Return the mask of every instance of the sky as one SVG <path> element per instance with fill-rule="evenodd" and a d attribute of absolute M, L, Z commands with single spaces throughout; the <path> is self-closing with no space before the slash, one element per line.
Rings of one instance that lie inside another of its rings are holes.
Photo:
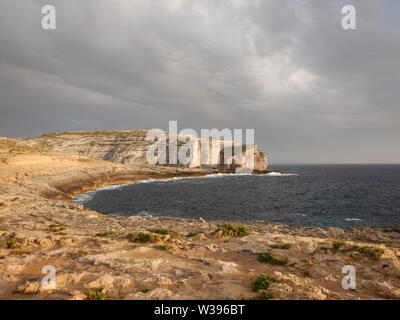
<path fill-rule="evenodd" d="M 200 133 L 200 129 L 255 129 L 255 142 L 267 153 L 272 164 L 304 163 L 400 163 L 400 2 L 396 0 L 346 0 L 342 1 L 322 0 L 225 0 L 45 0 L 0 0 L 0 136 L 31 137 L 49 132 L 112 129 L 168 129 L 168 121 L 178 120 L 178 129 L 192 128 Z M 356 30 L 343 30 L 341 8 L 348 3 L 356 7 Z M 56 12 L 56 30 L 41 29 L 42 7 L 48 4 L 54 5 Z"/>

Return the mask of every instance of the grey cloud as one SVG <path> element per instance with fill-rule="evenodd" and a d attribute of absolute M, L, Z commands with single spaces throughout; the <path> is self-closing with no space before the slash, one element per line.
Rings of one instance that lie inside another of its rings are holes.
<path fill-rule="evenodd" d="M 43 31 L 40 27 L 40 8 L 49 1 L 17 1 L 1 0 L 0 5 L 0 136 L 31 136 L 53 131 L 96 129 L 168 128 L 168 120 L 178 120 L 180 128 L 255 128 L 256 142 L 269 153 L 273 163 L 306 162 L 400 162 L 397 140 L 400 130 L 398 57 L 400 52 L 400 26 L 395 18 L 400 12 L 396 1 L 290 1 L 214 1 L 210 0 L 160 1 L 53 0 L 57 13 L 57 31 Z M 353 3 L 357 9 L 357 31 L 343 31 L 340 26 L 340 6 Z"/>

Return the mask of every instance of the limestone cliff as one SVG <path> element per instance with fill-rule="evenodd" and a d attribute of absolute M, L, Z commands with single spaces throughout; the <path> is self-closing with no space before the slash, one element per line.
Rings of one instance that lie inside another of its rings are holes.
<path fill-rule="evenodd" d="M 154 144 L 154 141 L 146 141 L 148 130 L 126 130 L 124 131 L 88 131 L 57 133 L 47 134 L 41 137 L 24 139 L 19 141 L 18 144 L 33 146 L 39 146 L 71 154 L 84 156 L 100 160 L 104 160 L 122 164 L 139 165 L 145 165 L 149 164 L 146 157 L 146 153 L 149 147 Z M 259 172 L 265 171 L 268 166 L 267 156 L 254 145 L 243 145 L 230 141 L 218 140 L 217 155 L 215 156 L 208 155 L 209 161 L 205 164 L 200 158 L 199 152 L 196 153 L 192 161 L 184 166 L 193 168 L 204 167 L 211 167 L 219 169 L 223 171 L 232 171 L 238 167 L 242 167 L 246 165 L 241 161 L 245 154 L 246 149 L 252 150 L 254 162 L 254 171 Z M 189 140 L 190 136 L 180 134 L 175 136 L 178 140 L 177 145 L 178 149 Z M 210 142 L 203 139 L 191 137 L 195 142 L 197 150 L 199 146 Z M 227 149 L 237 156 L 232 156 L 227 165 L 224 156 Z M 172 163 L 163 163 L 171 167 Z M 168 147 L 169 140 L 167 138 L 166 142 Z M 169 153 L 168 148 L 165 152 Z"/>

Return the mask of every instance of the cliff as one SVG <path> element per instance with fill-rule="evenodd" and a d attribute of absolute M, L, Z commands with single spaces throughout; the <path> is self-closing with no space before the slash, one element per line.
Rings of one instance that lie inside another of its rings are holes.
<path fill-rule="evenodd" d="M 40 137 L 24 139 L 17 142 L 19 145 L 38 146 L 56 151 L 64 152 L 70 154 L 79 155 L 95 159 L 109 161 L 116 163 L 132 165 L 148 165 L 146 154 L 147 150 L 155 142 L 146 140 L 148 130 L 127 130 L 125 131 L 90 131 L 70 132 L 46 134 Z M 207 161 L 201 161 L 201 157 L 200 146 L 211 146 L 211 140 L 191 137 L 195 142 L 195 149 L 193 160 L 189 163 L 184 165 L 180 164 L 172 164 L 168 162 L 169 148 L 166 149 L 167 158 L 167 163 L 157 163 L 158 165 L 175 166 L 184 166 L 192 168 L 198 168 L 205 167 L 218 169 L 222 171 L 233 171 L 237 168 L 246 166 L 242 160 L 245 158 L 246 149 L 251 150 L 253 154 L 255 172 L 262 172 L 266 170 L 268 166 L 267 156 L 254 145 L 242 145 L 232 141 L 220 140 L 218 142 L 216 155 L 209 152 Z M 190 136 L 178 134 L 174 136 L 177 141 L 177 147 L 178 149 L 190 139 Z M 232 155 L 230 161 L 225 161 L 224 155 L 228 149 Z M 166 145 L 169 146 L 169 140 L 167 135 Z"/>

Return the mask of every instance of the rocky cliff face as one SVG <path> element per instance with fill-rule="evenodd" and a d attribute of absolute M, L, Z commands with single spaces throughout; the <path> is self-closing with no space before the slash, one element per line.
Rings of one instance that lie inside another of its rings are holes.
<path fill-rule="evenodd" d="M 92 131 L 72 132 L 49 134 L 40 137 L 29 139 L 25 139 L 18 142 L 20 144 L 34 146 L 40 146 L 72 154 L 85 156 L 96 159 L 109 161 L 122 164 L 145 165 L 149 164 L 146 154 L 151 146 L 154 146 L 154 141 L 148 141 L 146 138 L 149 130 L 128 130 L 126 131 Z M 178 134 L 172 137 L 177 140 L 177 150 L 189 142 L 193 143 L 193 157 L 189 163 L 183 164 L 171 162 L 169 145 L 170 141 L 168 134 L 165 143 L 166 146 L 165 155 L 166 162 L 159 161 L 157 165 L 178 166 L 183 166 L 195 168 L 200 167 L 210 167 L 219 169 L 225 171 L 233 171 L 238 168 L 248 167 L 249 159 L 245 162 L 245 158 L 250 156 L 250 162 L 254 164 L 254 171 L 265 171 L 268 166 L 267 156 L 254 145 L 242 145 L 230 141 L 218 140 L 216 146 L 217 150 L 211 151 L 211 141 L 199 138 L 194 138 L 190 136 Z M 210 146 L 210 152 L 204 152 L 204 146 Z M 161 155 L 160 150 L 156 150 L 156 154 Z"/>

